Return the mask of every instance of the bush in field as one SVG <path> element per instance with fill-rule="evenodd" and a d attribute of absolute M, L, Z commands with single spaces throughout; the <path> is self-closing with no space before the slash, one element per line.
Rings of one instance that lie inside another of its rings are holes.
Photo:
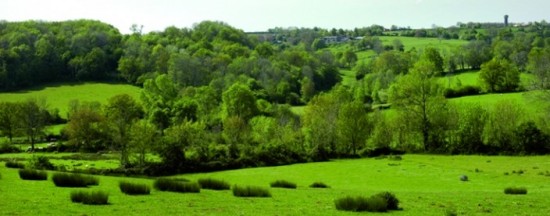
<path fill-rule="evenodd" d="M 385 199 L 379 196 L 373 196 L 369 197 L 359 196 L 355 197 L 347 196 L 342 198 L 335 200 L 335 203 L 337 210 L 346 211 L 351 211 L 360 212 L 364 211 L 373 212 L 385 212 L 388 210 L 387 203 Z"/>
<path fill-rule="evenodd" d="M 52 177 L 52 179 L 54 183 L 57 187 L 85 187 L 93 185 L 98 185 L 99 183 L 99 179 L 95 177 L 91 176 L 87 176 L 78 174 L 64 173 L 55 173 Z"/>
<path fill-rule="evenodd" d="M 104 205 L 108 204 L 108 195 L 106 192 L 100 191 L 94 191 L 90 192 L 82 191 L 72 191 L 70 197 L 72 202 L 79 203 L 81 203 L 89 205 Z"/>
<path fill-rule="evenodd" d="M 188 182 L 171 179 L 163 178 L 159 178 L 154 182 L 154 186 L 157 190 L 162 191 L 168 191 L 184 193 L 199 193 L 200 191 L 200 186 L 198 183 L 192 182 Z"/>
<path fill-rule="evenodd" d="M 47 172 L 43 171 L 27 169 L 20 169 L 19 171 L 19 175 L 21 179 L 26 180 L 47 180 L 48 175 Z"/>
<path fill-rule="evenodd" d="M 276 180 L 278 181 L 271 182 L 270 185 L 271 187 L 276 188 L 283 188 L 292 189 L 296 189 L 297 185 L 295 183 L 284 180 Z"/>
<path fill-rule="evenodd" d="M 199 179 L 198 182 L 201 187 L 201 188 L 205 189 L 220 190 L 229 190 L 230 188 L 230 184 L 222 180 L 220 180 L 209 178 L 205 178 L 203 179 Z"/>
<path fill-rule="evenodd" d="M 22 163 L 20 163 L 14 160 L 10 160 L 6 162 L 5 165 L 7 168 L 11 168 L 24 169 L 25 167 L 26 166 Z"/>
<path fill-rule="evenodd" d="M 362 211 L 375 212 L 385 212 L 389 210 L 398 210 L 399 208 L 398 206 L 399 202 L 397 198 L 393 194 L 389 192 L 381 192 L 370 197 L 358 196 L 354 197 L 352 196 L 348 196 L 341 198 L 335 200 L 335 205 L 338 210 L 347 211 L 354 211 L 358 212 Z"/>
<path fill-rule="evenodd" d="M 232 188 L 233 195 L 237 197 L 271 197 L 271 194 L 268 189 L 260 187 L 254 186 L 240 186 L 234 185 Z"/>
<path fill-rule="evenodd" d="M 148 185 L 144 184 L 134 183 L 124 181 L 120 181 L 122 182 L 119 182 L 119 187 L 121 191 L 122 192 L 128 195 L 146 195 L 150 194 L 150 188 Z"/>
<path fill-rule="evenodd" d="M 28 163 L 28 167 L 33 169 L 44 170 L 54 170 L 55 168 L 55 166 L 51 163 L 47 157 L 43 156 L 38 156 L 34 155 L 31 158 Z"/>
<path fill-rule="evenodd" d="M 516 195 L 523 195 L 527 194 L 527 189 L 523 187 L 507 187 L 509 188 L 505 188 L 504 192 L 505 194 Z"/>
<path fill-rule="evenodd" d="M 398 204 L 399 206 L 399 201 L 395 196 L 393 193 L 387 192 L 382 192 L 375 195 L 373 196 L 377 196 L 382 198 L 386 201 L 388 210 L 397 210 L 399 209 Z"/>
<path fill-rule="evenodd" d="M 313 188 L 329 188 L 331 187 L 322 182 L 315 182 L 311 184 L 310 187 Z"/>

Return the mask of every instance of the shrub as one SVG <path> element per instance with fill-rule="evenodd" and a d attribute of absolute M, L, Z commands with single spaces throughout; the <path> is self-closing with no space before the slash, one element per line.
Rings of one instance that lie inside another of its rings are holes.
<path fill-rule="evenodd" d="M 51 163 L 47 157 L 43 156 L 39 156 L 33 155 L 29 161 L 28 163 L 29 167 L 29 168 L 43 170 L 54 170 L 55 168 L 55 166 Z"/>
<path fill-rule="evenodd" d="M 87 176 L 78 174 L 62 173 L 55 173 L 52 177 L 52 179 L 54 183 L 57 187 L 85 187 L 93 185 L 98 185 L 99 183 L 99 179 L 95 177 L 91 176 Z"/>
<path fill-rule="evenodd" d="M 162 191 L 168 191 L 184 193 L 199 193 L 200 191 L 200 186 L 198 183 L 192 182 L 187 182 L 181 181 L 165 178 L 160 178 L 155 181 L 154 186 L 157 190 Z"/>
<path fill-rule="evenodd" d="M 316 182 L 312 183 L 309 187 L 314 188 L 330 188 L 329 186 L 322 182 Z"/>
<path fill-rule="evenodd" d="M 447 98 L 453 98 L 465 96 L 475 95 L 479 95 L 481 91 L 481 88 L 476 86 L 473 86 L 467 85 L 460 88 L 455 90 L 455 89 L 448 88 L 444 90 L 444 97 Z"/>
<path fill-rule="evenodd" d="M 335 203 L 337 210 L 346 211 L 354 211 L 359 212 L 363 211 L 376 212 L 384 212 L 388 210 L 386 201 L 383 197 L 379 196 L 374 196 L 368 197 L 359 196 L 355 197 L 347 196 L 342 198 L 335 200 Z"/>
<path fill-rule="evenodd" d="M 7 168 L 11 168 L 24 169 L 25 167 L 26 166 L 22 163 L 20 163 L 14 160 L 10 160 L 6 162 L 5 165 Z"/>
<path fill-rule="evenodd" d="M 509 188 L 505 188 L 504 191 L 505 194 L 516 195 L 523 195 L 527 194 L 527 189 L 523 187 L 507 187 Z"/>
<path fill-rule="evenodd" d="M 269 190 L 265 188 L 254 186 L 240 186 L 234 185 L 232 188 L 233 195 L 237 197 L 271 197 L 271 194 Z"/>
<path fill-rule="evenodd" d="M 460 178 L 461 181 L 468 181 L 468 176 L 464 175 L 461 175 Z"/>
<path fill-rule="evenodd" d="M 122 192 L 128 195 L 146 195 L 150 194 L 150 188 L 148 185 L 144 184 L 133 183 L 124 181 L 120 181 L 122 182 L 119 182 L 119 187 L 121 191 Z"/>
<path fill-rule="evenodd" d="M 201 187 L 201 188 L 205 189 L 220 190 L 229 190 L 230 188 L 230 184 L 222 180 L 220 180 L 209 178 L 205 178 L 203 179 L 199 179 L 198 182 Z"/>
<path fill-rule="evenodd" d="M 297 185 L 295 183 L 284 180 L 276 180 L 278 181 L 271 182 L 270 185 L 271 187 L 278 188 L 296 189 Z"/>
<path fill-rule="evenodd" d="M 382 192 L 375 195 L 376 196 L 383 198 L 386 201 L 388 210 L 397 210 L 399 209 L 398 204 L 399 206 L 399 201 L 395 196 L 393 193 L 387 192 Z"/>
<path fill-rule="evenodd" d="M 47 172 L 43 171 L 27 169 L 20 169 L 19 171 L 19 175 L 21 179 L 26 180 L 47 180 L 48 175 Z"/>
<path fill-rule="evenodd" d="M 14 146 L 8 142 L 3 142 L 1 143 L 0 144 L 0 153 L 17 153 L 21 152 L 21 150 L 15 146 Z"/>
<path fill-rule="evenodd" d="M 108 204 L 108 195 L 106 192 L 100 191 L 84 192 L 86 191 L 72 191 L 70 197 L 71 197 L 71 201 L 77 203 L 81 203 L 89 205 L 104 205 Z"/>

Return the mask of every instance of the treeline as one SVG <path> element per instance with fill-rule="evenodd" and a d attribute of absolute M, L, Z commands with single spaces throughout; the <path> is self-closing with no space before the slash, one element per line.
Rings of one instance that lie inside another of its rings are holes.
<path fill-rule="evenodd" d="M 49 82 L 79 81 L 117 79 L 117 64 L 121 54 L 121 48 L 122 36 L 117 29 L 110 25 L 97 21 L 79 20 L 77 21 L 55 22 L 28 21 L 24 22 L 10 22 L 0 21 L 0 90 L 9 90 L 25 88 Z"/>

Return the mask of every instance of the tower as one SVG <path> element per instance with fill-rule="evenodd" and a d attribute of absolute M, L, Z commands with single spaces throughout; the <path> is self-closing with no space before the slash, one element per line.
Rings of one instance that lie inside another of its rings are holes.
<path fill-rule="evenodd" d="M 508 20 L 509 16 L 507 15 L 505 15 L 504 18 L 504 24 L 507 28 L 508 24 Z"/>

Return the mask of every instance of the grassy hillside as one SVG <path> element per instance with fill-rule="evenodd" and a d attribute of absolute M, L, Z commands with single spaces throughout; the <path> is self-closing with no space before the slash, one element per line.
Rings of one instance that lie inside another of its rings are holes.
<path fill-rule="evenodd" d="M 118 181 L 123 179 L 152 185 L 154 181 L 147 179 L 134 179 L 114 177 L 100 177 L 100 184 L 84 190 L 100 190 L 109 192 L 109 206 L 91 206 L 71 203 L 69 195 L 74 188 L 56 188 L 51 180 L 45 181 L 24 181 L 19 179 L 16 170 L 6 168 L 0 162 L 0 172 L 3 176 L 0 180 L 1 202 L 0 215 L 114 215 L 118 214 L 133 215 L 321 215 L 351 215 L 335 210 L 334 199 L 347 195 L 369 195 L 382 191 L 391 191 L 396 195 L 403 210 L 392 212 L 391 215 L 443 215 L 447 211 L 453 211 L 460 215 L 474 215 L 491 213 L 497 215 L 542 215 L 550 211 L 550 188 L 546 186 L 550 178 L 546 175 L 550 170 L 550 156 L 528 157 L 445 156 L 416 155 L 405 155 L 402 160 L 377 159 L 340 160 L 331 162 L 300 164 L 285 166 L 247 169 L 199 174 L 182 175 L 178 177 L 194 181 L 199 178 L 208 177 L 225 180 L 232 185 L 255 185 L 268 188 L 271 181 L 282 179 L 294 182 L 298 185 L 298 189 L 271 189 L 272 198 L 238 198 L 233 196 L 230 191 L 219 191 L 203 190 L 197 194 L 183 194 L 153 190 L 150 196 L 130 196 L 122 194 L 118 188 Z M 503 189 L 512 186 L 527 187 L 528 195 L 519 196 L 505 195 Z M 328 189 L 313 189 L 308 187 L 313 181 L 321 181 L 332 187 Z M 460 175 L 468 175 L 469 181 L 464 182 L 459 180 Z M 514 174 L 521 170 L 523 174 Z"/>
<path fill-rule="evenodd" d="M 441 40 L 437 38 L 422 38 L 412 37 L 390 36 L 381 36 L 380 39 L 384 44 L 391 45 L 394 40 L 397 39 L 401 41 L 405 47 L 405 51 L 415 48 L 416 50 L 420 50 L 429 47 L 435 47 L 440 49 L 440 52 L 445 51 L 449 51 L 458 46 L 468 43 L 467 41 L 461 40 L 454 40 L 456 39 L 448 40 Z"/>
<path fill-rule="evenodd" d="M 139 100 L 140 88 L 125 84 L 92 83 L 78 83 L 74 84 L 68 84 L 52 85 L 34 89 L 15 92 L 4 93 L 0 93 L 0 101 L 23 101 L 29 98 L 46 99 L 49 110 L 55 108 L 59 109 L 62 116 L 66 116 L 68 106 L 70 101 L 77 99 L 81 101 L 97 101 L 103 104 L 111 97 L 118 94 L 128 94 L 138 100 Z"/>

